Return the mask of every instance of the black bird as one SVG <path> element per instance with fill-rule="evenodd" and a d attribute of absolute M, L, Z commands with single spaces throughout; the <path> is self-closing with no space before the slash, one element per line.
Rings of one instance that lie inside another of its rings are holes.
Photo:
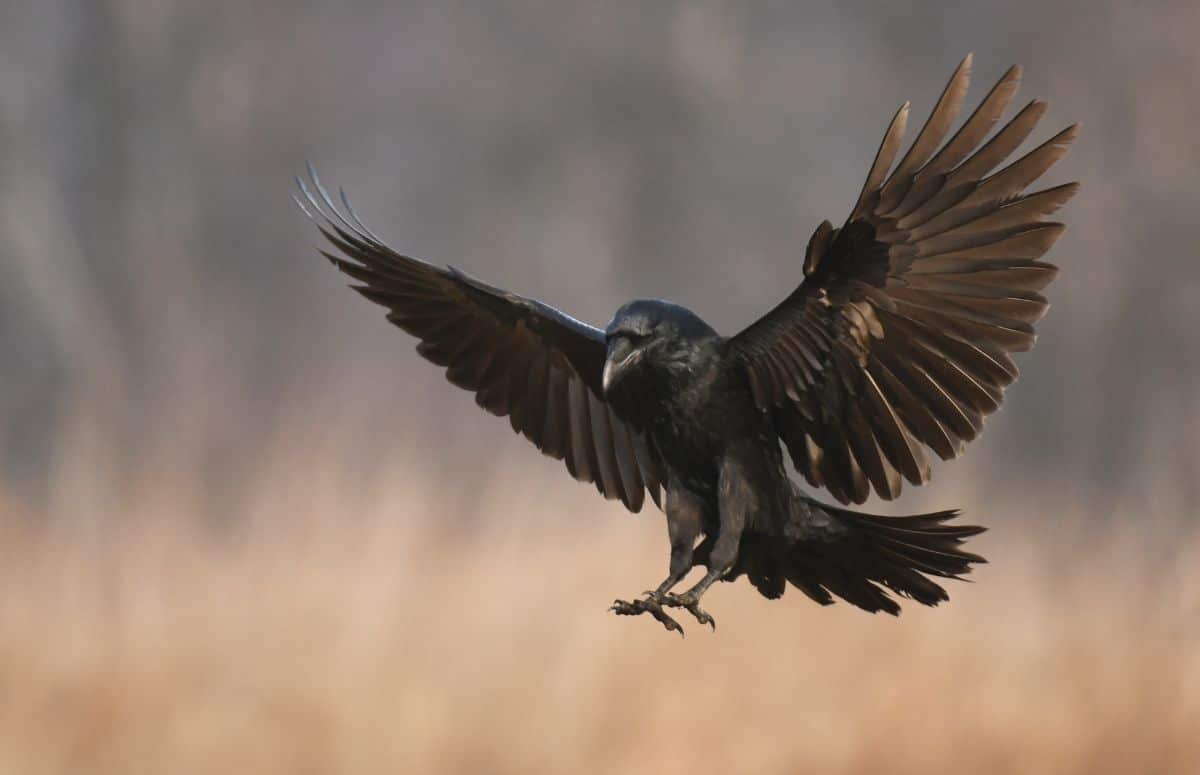
<path fill-rule="evenodd" d="M 692 311 L 658 299 L 622 305 L 604 331 L 582 323 L 544 304 L 395 252 L 365 227 L 341 194 L 343 214 L 309 168 L 313 191 L 301 180 L 298 201 L 341 255 L 323 254 L 357 282 L 352 288 L 389 310 L 387 319 L 420 340 L 417 350 L 488 411 L 503 417 L 547 455 L 564 461 L 570 474 L 637 513 L 647 494 L 666 514 L 671 551 L 668 578 L 638 600 L 616 600 L 611 610 L 623 615 L 650 613 L 669 630 L 683 630 L 663 609 L 684 608 L 702 623 L 714 624 L 698 603 L 712 582 L 746 576 L 764 596 L 777 599 L 789 582 L 820 605 L 831 604 L 835 595 L 870 612 L 900 612 L 892 593 L 932 606 L 949 597 L 930 577 L 958 578 L 984 559 L 958 546 L 985 528 L 951 524 L 957 510 L 895 518 L 864 514 L 820 503 L 802 494 L 785 471 L 783 450 L 812 487 L 824 487 L 841 504 L 865 502 L 871 490 L 886 500 L 900 495 L 902 479 L 919 486 L 931 477 L 924 448 L 947 460 L 978 435 L 1018 372 L 1010 353 L 1029 349 L 1047 302 L 1040 293 L 1058 269 L 1038 260 L 1064 232 L 1063 224 L 1044 221 L 1077 191 L 1077 183 L 1023 193 L 1062 156 L 1078 130 L 1074 124 L 1015 161 L 993 173 L 1028 137 L 1048 106 L 1034 99 L 984 143 L 1016 92 L 1021 70 L 1010 68 L 953 136 L 942 144 L 966 96 L 970 55 L 960 64 L 912 145 L 892 170 L 906 122 L 908 103 L 894 115 L 850 215 L 841 229 L 821 223 L 806 246 L 801 284 L 770 312 L 733 337 L 722 337 Z M 708 571 L 694 587 L 676 596 L 672 588 L 698 564 Z"/>

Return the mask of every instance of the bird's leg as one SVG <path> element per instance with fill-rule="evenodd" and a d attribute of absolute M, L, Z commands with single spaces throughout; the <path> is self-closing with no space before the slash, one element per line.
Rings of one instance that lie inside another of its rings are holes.
<path fill-rule="evenodd" d="M 703 499 L 690 493 L 677 482 L 672 481 L 668 485 L 666 504 L 668 531 L 671 548 L 669 575 L 655 590 L 644 593 L 643 598 L 632 602 L 617 600 L 610 609 L 619 615 L 634 615 L 649 612 L 668 630 L 683 633 L 682 627 L 661 609 L 670 590 L 694 567 L 693 557 L 695 542 L 701 531 L 706 503 Z M 711 623 L 711 617 L 708 621 L 698 616 L 701 623 Z"/>
<path fill-rule="evenodd" d="M 715 622 L 709 614 L 699 607 L 701 597 L 713 583 L 727 574 L 735 564 L 748 511 L 757 501 L 754 489 L 748 480 L 742 467 L 733 457 L 727 457 L 721 462 L 718 485 L 719 527 L 717 537 L 708 556 L 708 571 L 702 579 L 682 595 L 667 594 L 662 597 L 662 605 L 682 608 L 688 611 L 702 624 L 709 624 L 715 631 Z"/>
<path fill-rule="evenodd" d="M 654 592 L 646 592 L 647 597 L 662 605 L 672 606 L 676 596 L 670 594 L 670 590 L 694 567 L 694 536 L 688 536 L 686 542 L 682 540 L 676 541 L 676 536 L 672 534 L 672 547 L 670 573 Z M 690 612 L 700 624 L 709 624 L 715 631 L 715 622 L 712 617 L 695 605 L 686 605 L 678 605 Z"/>
<path fill-rule="evenodd" d="M 655 591 L 649 594 L 660 601 L 695 565 L 693 558 L 696 541 L 702 532 L 705 513 L 708 505 L 704 499 L 691 493 L 678 483 L 673 482 L 668 490 L 665 508 L 667 518 L 668 536 L 671 549 L 669 569 L 669 575 Z"/>
<path fill-rule="evenodd" d="M 690 563 L 683 571 L 678 573 L 674 571 L 674 562 L 673 560 L 671 573 L 655 590 L 644 592 L 645 596 L 661 601 L 669 592 L 685 576 L 687 572 L 692 566 Z"/>

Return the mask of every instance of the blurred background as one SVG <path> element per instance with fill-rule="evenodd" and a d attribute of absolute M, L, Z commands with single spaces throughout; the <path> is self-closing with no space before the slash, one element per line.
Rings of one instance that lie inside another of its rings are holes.
<path fill-rule="evenodd" d="M 1196 3 L 614 3 L 185 2 L 181 0 L 16 0 L 0 8 L 0 772 L 934 772 L 1194 772 L 1200 769 L 1200 338 L 1199 188 L 1200 8 Z M 311 158 L 330 187 L 344 186 L 365 221 L 397 248 L 538 298 L 600 325 L 629 297 L 669 297 L 732 334 L 778 301 L 799 281 L 804 246 L 816 223 L 848 214 L 890 115 L 907 98 L 920 122 L 967 51 L 976 53 L 970 108 L 1011 63 L 1026 67 L 1021 95 L 1052 103 L 1036 143 L 1075 120 L 1084 133 L 1046 183 L 1082 180 L 1084 190 L 1060 215 L 1071 227 L 1049 258 L 1062 267 L 1037 349 L 1018 360 L 1024 374 L 964 459 L 935 466 L 933 484 L 868 509 L 892 514 L 956 506 L 992 530 L 974 543 L 991 560 L 941 608 L 876 618 L 843 605 L 821 610 L 796 593 L 769 604 L 745 584 L 719 585 L 707 600 L 722 629 L 678 640 L 650 620 L 615 619 L 604 608 L 657 582 L 668 561 L 663 517 L 603 501 L 454 389 L 314 252 L 318 235 L 290 200 L 292 177 Z"/>

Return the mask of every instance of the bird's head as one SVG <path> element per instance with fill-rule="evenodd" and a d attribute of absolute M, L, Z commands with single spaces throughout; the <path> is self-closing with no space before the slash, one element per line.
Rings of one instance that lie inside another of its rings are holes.
<path fill-rule="evenodd" d="M 618 383 L 634 373 L 659 372 L 688 368 L 695 353 L 703 342 L 716 338 L 716 333 L 695 314 L 679 305 L 660 300 L 637 300 L 622 306 L 616 313 L 606 328 L 607 355 L 602 378 L 602 388 L 605 395 Z"/>

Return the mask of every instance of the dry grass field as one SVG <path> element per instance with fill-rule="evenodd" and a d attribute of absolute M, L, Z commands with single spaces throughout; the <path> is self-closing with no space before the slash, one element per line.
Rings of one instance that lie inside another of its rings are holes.
<path fill-rule="evenodd" d="M 20 503 L 6 502 L 0 526 L 0 773 L 41 773 L 726 772 L 1197 772 L 1200 766 L 1200 541 L 1195 535 L 1164 548 L 1116 534 L 1081 547 L 1059 540 L 1038 544 L 1028 521 L 990 532 L 977 545 L 994 560 L 938 610 L 908 609 L 898 621 L 839 606 L 821 610 L 796 593 L 770 604 L 744 585 L 718 585 L 709 603 L 720 624 L 716 635 L 694 625 L 684 641 L 643 620 L 618 619 L 603 611 L 611 598 L 635 593 L 659 577 L 667 554 L 658 514 L 632 518 L 563 480 L 553 489 L 491 484 L 489 515 L 445 525 L 436 516 L 447 494 L 425 489 L 418 477 L 365 477 L 332 468 L 312 470 L 308 444 L 289 444 L 265 461 L 253 488 L 232 499 L 231 514 L 214 515 L 175 463 L 154 464 L 117 488 L 99 457 L 61 473 L 63 489 L 49 514 L 23 513 Z"/>

